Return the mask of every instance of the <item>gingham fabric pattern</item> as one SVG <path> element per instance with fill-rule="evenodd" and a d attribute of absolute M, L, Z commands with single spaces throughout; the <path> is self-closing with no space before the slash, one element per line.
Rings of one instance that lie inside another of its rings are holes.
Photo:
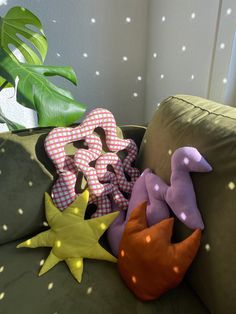
<path fill-rule="evenodd" d="M 117 137 L 116 128 L 116 123 L 113 115 L 107 109 L 97 108 L 92 111 L 78 127 L 74 128 L 54 128 L 48 135 L 45 141 L 45 149 L 55 166 L 59 177 L 52 189 L 52 198 L 56 206 L 62 210 L 66 208 L 73 202 L 76 197 L 75 188 L 78 173 L 82 172 L 87 180 L 90 193 L 90 203 L 95 203 L 97 207 L 94 217 L 100 216 L 112 212 L 111 198 L 120 209 L 128 209 L 128 201 L 121 192 L 130 194 L 134 183 L 139 175 L 139 170 L 131 166 L 137 155 L 137 147 L 134 141 L 130 139 L 121 139 Z M 82 139 L 89 149 L 79 148 L 72 157 L 66 155 L 65 146 L 70 143 L 78 141 Z M 105 153 L 102 152 L 103 145 L 101 139 L 94 131 L 98 127 L 102 128 L 105 133 L 105 139 L 109 152 Z M 116 153 L 121 150 L 127 150 L 127 155 L 122 163 L 120 159 Z M 108 166 L 112 166 L 113 172 L 108 170 Z M 129 175 L 130 179 L 128 182 L 125 174 Z M 95 167 L 90 165 L 95 162 Z"/>

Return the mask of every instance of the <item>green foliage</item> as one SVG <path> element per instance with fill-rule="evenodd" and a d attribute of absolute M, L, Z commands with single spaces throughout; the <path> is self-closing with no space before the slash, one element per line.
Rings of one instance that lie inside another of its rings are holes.
<path fill-rule="evenodd" d="M 19 80 L 17 87 L 17 101 L 26 107 L 36 110 L 38 114 L 39 126 L 65 126 L 71 124 L 80 118 L 83 114 L 85 110 L 85 106 L 75 101 L 69 92 L 59 88 L 47 79 L 47 76 L 55 76 L 57 75 L 65 78 L 75 84 L 76 84 L 76 75 L 71 67 L 58 67 L 26 64 L 15 61 L 6 53 L 2 50 L 0 50 L 0 72 L 2 76 L 14 86 L 17 76 Z"/>
<path fill-rule="evenodd" d="M 69 125 L 80 119 L 85 110 L 85 106 L 74 100 L 72 96 L 69 92 L 58 87 L 48 80 L 46 76 L 60 76 L 70 81 L 76 85 L 76 75 L 71 67 L 44 66 L 42 65 L 46 57 L 48 45 L 47 40 L 44 34 L 40 20 L 30 11 L 21 7 L 12 7 L 4 17 L 0 17 L 0 93 L 3 88 L 11 86 L 16 87 L 17 101 L 22 105 L 37 111 L 39 126 L 64 126 Z M 7 123 L 10 130 L 22 128 L 22 126 L 7 119 L 0 109 L 0 123 Z M 12 51 L 12 46 L 19 50 L 25 59 L 25 63 L 20 62 Z M 18 85 L 16 86 L 16 81 L 18 77 Z"/>

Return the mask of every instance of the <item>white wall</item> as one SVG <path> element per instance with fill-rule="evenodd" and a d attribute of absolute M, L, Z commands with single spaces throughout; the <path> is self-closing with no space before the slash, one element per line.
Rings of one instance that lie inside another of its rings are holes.
<path fill-rule="evenodd" d="M 76 72 L 79 80 L 79 86 L 75 87 L 61 79 L 54 80 L 61 86 L 71 90 L 76 99 L 86 104 L 89 109 L 100 106 L 104 107 L 112 111 L 118 123 L 138 123 L 148 122 L 157 106 L 163 99 L 173 94 L 182 93 L 197 95 L 228 104 L 236 104 L 235 82 L 236 70 L 229 71 L 230 59 L 232 65 L 235 58 L 232 54 L 233 41 L 236 25 L 236 0 L 78 0 L 0 0 L 0 15 L 4 15 L 11 6 L 20 5 L 29 9 L 37 15 L 43 23 L 49 44 L 49 49 L 45 64 L 52 65 L 72 65 Z M 4 98 L 1 92 L 0 97 L 0 106 L 9 118 L 29 126 L 36 125 L 35 116 L 27 109 L 14 106 L 14 98 L 8 99 L 9 95 Z M 129 60 L 123 61 L 124 55 Z"/>
<path fill-rule="evenodd" d="M 142 123 L 144 119 L 144 95 L 146 64 L 145 59 L 147 32 L 147 24 L 148 0 L 33 0 L 4 0 L 8 4 L 0 6 L 0 16 L 4 15 L 10 7 L 17 5 L 26 7 L 38 16 L 43 24 L 49 45 L 47 58 L 44 64 L 53 65 L 71 65 L 77 73 L 79 84 L 77 88 L 61 79 L 56 80 L 61 86 L 71 90 L 75 99 L 87 105 L 88 110 L 95 107 L 103 107 L 112 111 L 118 123 Z M 4 111 L 8 117 L 18 121 L 18 114 L 13 116 L 7 108 L 9 103 L 5 101 Z M 24 122 L 30 123 L 32 117 L 25 115 Z M 123 57 L 128 57 L 127 61 L 123 61 Z M 87 53 L 88 57 L 84 57 L 83 53 Z M 95 19 L 95 23 L 90 20 Z M 139 75 L 142 79 L 138 79 Z"/>

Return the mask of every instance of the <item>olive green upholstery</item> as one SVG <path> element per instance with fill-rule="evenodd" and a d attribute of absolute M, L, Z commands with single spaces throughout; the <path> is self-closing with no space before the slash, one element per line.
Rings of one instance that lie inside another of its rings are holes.
<path fill-rule="evenodd" d="M 56 176 L 54 167 L 45 154 L 43 143 L 46 136 L 50 129 L 45 128 L 33 129 L 14 133 L 0 133 L 0 314 L 66 314 L 109 313 L 144 314 L 148 313 L 169 314 L 201 314 L 210 313 L 209 311 L 188 282 L 184 281 L 181 285 L 167 293 L 158 300 L 145 303 L 136 299 L 123 283 L 119 275 L 116 264 L 103 261 L 89 260 L 84 260 L 84 270 L 82 283 L 78 284 L 68 270 L 65 263 L 60 263 L 43 276 L 38 277 L 39 269 L 51 250 L 46 248 L 28 249 L 16 249 L 17 244 L 37 233 L 47 228 L 45 222 L 43 200 L 45 191 L 49 191 Z M 124 137 L 132 137 L 139 147 L 146 128 L 135 126 L 123 126 Z M 141 155 L 139 159 L 140 168 L 148 163 L 143 140 Z M 189 276 L 194 284 L 197 278 L 191 272 L 198 270 L 199 258 L 190 271 Z M 154 150 L 150 152 L 153 158 L 159 160 L 158 153 L 163 157 L 162 146 L 158 152 Z M 160 173 L 167 180 L 169 173 L 167 168 L 167 174 Z M 184 231 L 179 227 L 179 235 L 183 237 Z M 169 158 L 167 154 L 165 161 L 168 165 Z M 200 255 L 207 254 L 203 249 Z M 167 120 L 163 116 L 163 121 Z"/>
<path fill-rule="evenodd" d="M 198 254 L 188 274 L 188 280 L 212 314 L 231 314 L 236 313 L 236 206 L 236 109 L 231 107 L 221 105 L 198 97 L 180 95 L 166 99 L 160 106 L 149 125 L 141 145 L 140 152 L 137 164 L 142 169 L 149 167 L 164 180 L 169 184 L 171 170 L 170 165 L 171 154 L 178 148 L 184 146 L 195 146 L 214 169 L 211 173 L 192 173 L 192 177 L 199 209 L 202 215 L 205 226 L 202 238 L 202 244 Z M 175 232 L 176 239 L 180 240 L 186 237 L 191 231 L 186 228 L 183 223 L 176 221 Z"/>

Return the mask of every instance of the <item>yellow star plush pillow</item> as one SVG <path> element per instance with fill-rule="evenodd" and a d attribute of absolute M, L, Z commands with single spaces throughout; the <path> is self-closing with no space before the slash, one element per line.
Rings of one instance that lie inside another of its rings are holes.
<path fill-rule="evenodd" d="M 103 248 L 98 242 L 99 239 L 105 231 L 117 216 L 119 212 L 115 212 L 98 218 L 84 220 L 84 217 L 88 202 L 89 196 L 88 190 L 86 190 L 81 194 L 79 195 L 71 205 L 62 212 L 54 205 L 50 196 L 45 192 L 45 206 L 46 216 L 48 223 L 51 228 L 18 245 L 17 248 L 24 247 L 34 248 L 39 247 L 52 247 L 51 252 L 40 271 L 39 276 L 45 273 L 58 263 L 64 260 L 67 264 L 71 272 L 78 282 L 81 282 L 81 280 L 83 269 L 83 258 L 97 259 L 117 262 L 117 259 Z"/>

